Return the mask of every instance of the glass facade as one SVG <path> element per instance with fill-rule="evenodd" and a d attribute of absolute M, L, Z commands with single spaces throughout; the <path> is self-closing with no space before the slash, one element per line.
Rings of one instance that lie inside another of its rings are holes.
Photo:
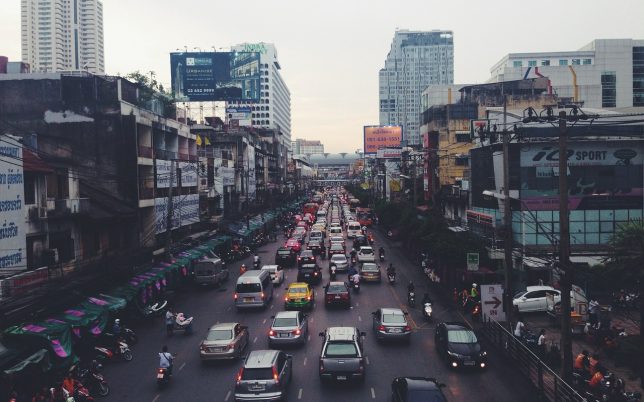
<path fill-rule="evenodd" d="M 633 47 L 633 106 L 644 106 L 644 47 Z"/>
<path fill-rule="evenodd" d="M 602 98 L 602 107 L 616 107 L 616 72 L 603 72 L 601 76 Z"/>

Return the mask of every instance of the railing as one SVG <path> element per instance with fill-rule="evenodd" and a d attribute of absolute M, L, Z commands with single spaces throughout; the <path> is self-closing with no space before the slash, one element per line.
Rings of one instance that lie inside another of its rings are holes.
<path fill-rule="evenodd" d="M 584 402 L 587 400 L 580 395 L 568 384 L 562 379 L 543 361 L 531 350 L 496 321 L 486 318 L 482 328 L 482 333 L 496 348 L 500 352 L 507 358 L 513 361 L 515 368 L 524 374 L 536 387 L 541 397 L 548 401 L 557 402 Z"/>
<path fill-rule="evenodd" d="M 138 148 L 139 156 L 143 157 L 152 158 L 153 158 L 153 148 L 148 146 L 139 145 Z"/>

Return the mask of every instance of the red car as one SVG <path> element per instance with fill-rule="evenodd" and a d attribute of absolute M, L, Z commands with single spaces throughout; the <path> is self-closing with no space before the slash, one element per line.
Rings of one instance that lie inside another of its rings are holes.
<path fill-rule="evenodd" d="M 288 239 L 284 246 L 292 249 L 297 253 L 299 253 L 301 249 L 301 245 L 299 241 L 297 239 L 292 238 Z"/>

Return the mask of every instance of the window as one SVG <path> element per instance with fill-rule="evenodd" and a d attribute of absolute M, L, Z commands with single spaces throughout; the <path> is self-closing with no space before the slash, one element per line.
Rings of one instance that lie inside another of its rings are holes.
<path fill-rule="evenodd" d="M 456 142 L 469 142 L 471 141 L 470 134 L 468 133 L 456 133 L 455 136 Z"/>
<path fill-rule="evenodd" d="M 644 106 L 644 47 L 633 47 L 633 106 Z"/>
<path fill-rule="evenodd" d="M 591 65 L 592 63 L 592 59 L 583 59 L 583 63 L 581 64 L 586 65 Z"/>
<path fill-rule="evenodd" d="M 579 59 L 572 59 L 572 65 L 579 65 L 581 64 L 581 60 Z"/>
<path fill-rule="evenodd" d="M 513 61 L 513 67 L 522 67 L 523 64 L 522 61 L 518 60 L 520 61 Z"/>
<path fill-rule="evenodd" d="M 537 61 L 536 60 L 532 60 L 528 61 L 528 67 L 533 67 L 537 66 Z"/>
<path fill-rule="evenodd" d="M 541 62 L 541 66 L 550 66 L 550 60 L 542 60 Z"/>
<path fill-rule="evenodd" d="M 560 59 L 559 61 L 559 65 L 562 66 L 567 66 L 568 64 L 568 60 L 566 59 Z"/>
<path fill-rule="evenodd" d="M 603 72 L 601 76 L 602 94 L 602 107 L 616 107 L 616 72 Z"/>

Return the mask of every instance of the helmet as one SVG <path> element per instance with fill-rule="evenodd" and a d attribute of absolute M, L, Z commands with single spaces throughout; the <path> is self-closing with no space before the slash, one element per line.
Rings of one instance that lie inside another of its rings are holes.
<path fill-rule="evenodd" d="M 244 268 L 247 266 L 244 264 L 242 264 L 241 267 Z"/>
<path fill-rule="evenodd" d="M 473 282 L 472 287 L 477 287 L 477 285 L 478 284 L 474 283 Z"/>
<path fill-rule="evenodd" d="M 120 319 L 115 319 L 114 322 L 114 324 L 118 324 L 116 325 L 120 324 Z"/>

